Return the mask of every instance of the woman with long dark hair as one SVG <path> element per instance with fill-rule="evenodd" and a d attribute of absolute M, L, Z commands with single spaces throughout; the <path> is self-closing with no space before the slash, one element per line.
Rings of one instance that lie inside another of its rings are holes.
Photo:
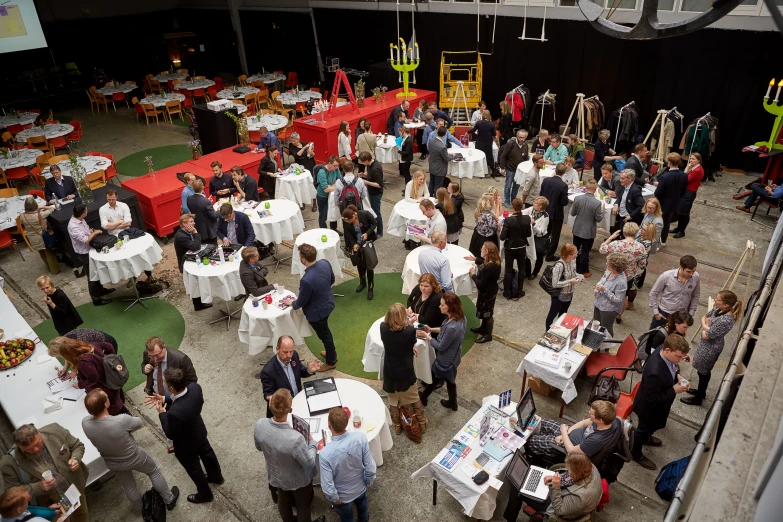
<path fill-rule="evenodd" d="M 472 129 L 466 132 L 475 138 L 475 146 L 477 150 L 481 150 L 485 155 L 489 175 L 495 178 L 495 165 L 493 155 L 493 145 L 496 133 L 495 124 L 492 122 L 490 113 L 488 110 L 482 111 L 482 119 L 476 122 Z"/>
<path fill-rule="evenodd" d="M 278 149 L 275 145 L 270 145 L 265 148 L 266 155 L 262 158 L 258 168 L 259 180 L 259 184 L 263 189 L 266 196 L 270 199 L 275 199 L 275 194 L 276 174 L 279 169 L 277 162 Z"/>
<path fill-rule="evenodd" d="M 344 158 L 349 161 L 352 161 L 352 144 L 350 127 L 348 121 L 341 121 L 338 134 L 338 157 L 340 157 L 342 164 Z"/>
<path fill-rule="evenodd" d="M 363 247 L 368 243 L 376 240 L 376 233 L 377 221 L 370 211 L 359 210 L 353 205 L 349 205 L 342 213 L 344 225 L 345 251 L 354 266 L 356 266 L 359 273 L 360 283 L 356 290 L 357 294 L 362 292 L 366 286 L 368 289 L 367 300 L 373 300 L 374 278 L 374 270 L 367 268 Z"/>
<path fill-rule="evenodd" d="M 449 194 L 448 189 L 441 187 L 436 192 L 436 196 L 437 202 L 435 206 L 441 213 L 444 217 L 447 227 L 446 231 L 447 235 L 447 241 L 451 244 L 457 244 L 459 239 L 460 232 L 462 225 L 453 200 Z"/>
<path fill-rule="evenodd" d="M 480 334 L 475 343 L 491 342 L 494 322 L 493 316 L 496 299 L 499 288 L 498 284 L 501 268 L 501 262 L 498 247 L 493 243 L 487 240 L 482 247 L 480 259 L 470 256 L 466 256 L 467 260 L 477 262 L 470 269 L 470 274 L 478 290 L 478 295 L 476 303 L 477 317 L 482 320 L 479 328 L 471 328 L 472 332 Z"/>

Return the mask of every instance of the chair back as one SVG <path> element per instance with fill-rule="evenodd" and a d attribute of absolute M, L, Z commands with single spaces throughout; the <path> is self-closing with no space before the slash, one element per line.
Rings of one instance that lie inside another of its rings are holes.
<path fill-rule="evenodd" d="M 19 124 L 12 124 L 7 127 L 7 131 L 14 136 L 25 129 L 23 126 Z"/>
<path fill-rule="evenodd" d="M 81 131 L 82 129 L 82 125 L 80 121 L 75 120 L 71 120 L 69 123 L 74 129 L 75 130 Z"/>
<path fill-rule="evenodd" d="M 36 183 L 39 187 L 44 187 L 45 179 L 41 174 L 41 168 L 37 166 L 31 168 L 30 172 L 30 176 Z M 41 198 L 44 199 L 44 195 L 41 195 Z M 29 192 L 31 193 L 34 191 L 32 190 Z"/>
<path fill-rule="evenodd" d="M 97 89 L 97 87 L 95 86 L 91 86 L 89 89 L 90 92 L 95 93 L 95 92 Z"/>
<path fill-rule="evenodd" d="M 246 79 L 247 81 L 247 75 L 243 74 L 244 75 L 240 75 L 237 79 L 240 85 L 247 85 Z"/>
<path fill-rule="evenodd" d="M 304 102 L 297 102 L 295 106 L 295 111 L 300 113 L 302 117 L 306 116 L 306 103 Z"/>
<path fill-rule="evenodd" d="M 320 88 L 316 87 L 311 87 L 309 90 L 311 91 L 320 93 Z"/>
<path fill-rule="evenodd" d="M 176 71 L 177 73 L 181 73 L 188 74 L 189 73 L 188 69 L 177 69 Z"/>
<path fill-rule="evenodd" d="M 45 197 L 45 192 L 42 190 L 31 189 L 28 193 L 30 196 L 37 197 L 44 199 Z"/>
<path fill-rule="evenodd" d="M 101 187 L 106 185 L 106 178 L 104 170 L 99 170 L 86 176 L 86 180 L 90 188 L 93 189 Z"/>
<path fill-rule="evenodd" d="M 239 105 L 245 105 L 244 100 L 240 99 L 231 99 L 232 103 Z"/>
<path fill-rule="evenodd" d="M 207 92 L 208 92 L 211 99 L 213 100 L 217 100 L 218 98 L 217 94 L 218 90 L 217 86 L 211 86 L 207 88 Z"/>
<path fill-rule="evenodd" d="M 249 140 L 253 143 L 259 144 L 260 140 L 261 140 L 260 131 L 256 130 L 249 130 L 248 133 Z"/>
<path fill-rule="evenodd" d="M 299 84 L 298 83 L 298 74 L 295 72 L 289 72 L 286 84 L 289 87 L 294 87 Z"/>
<path fill-rule="evenodd" d="M 266 86 L 262 80 L 254 80 L 251 85 L 254 87 L 261 89 L 262 88 Z"/>
<path fill-rule="evenodd" d="M 637 344 L 632 335 L 628 335 L 624 341 L 621 344 L 616 355 L 616 365 L 621 366 L 632 367 L 637 358 Z"/>
<path fill-rule="evenodd" d="M 132 85 L 136 86 L 137 84 L 137 82 L 135 81 L 125 81 L 124 83 L 127 85 Z"/>
<path fill-rule="evenodd" d="M 54 165 L 60 162 L 61 161 L 68 160 L 70 156 L 66 155 L 63 154 L 61 155 L 52 156 L 49 160 L 49 166 Z"/>
<path fill-rule="evenodd" d="M 273 72 L 276 74 L 283 75 L 285 75 L 284 71 L 280 70 L 277 70 Z"/>
<path fill-rule="evenodd" d="M 36 149 L 44 151 L 49 151 L 50 147 L 49 142 L 45 136 L 32 136 L 26 139 L 28 145 Z"/>
<path fill-rule="evenodd" d="M 205 89 L 201 88 L 199 89 L 194 89 L 192 93 L 192 97 L 205 97 Z"/>
<path fill-rule="evenodd" d="M 279 95 L 281 94 L 280 91 L 274 91 L 271 96 L 272 99 L 275 100 L 276 100 Z"/>
<path fill-rule="evenodd" d="M 585 164 L 584 169 L 592 169 L 593 167 L 594 151 L 589 150 L 585 149 Z"/>
<path fill-rule="evenodd" d="M 102 153 L 100 152 L 94 151 L 90 151 L 85 153 L 86 156 L 102 156 Z"/>
<path fill-rule="evenodd" d="M 144 111 L 146 116 L 154 116 L 157 118 L 158 111 L 154 105 L 152 104 L 142 104 L 142 107 Z"/>
<path fill-rule="evenodd" d="M 151 79 L 149 80 L 150 88 L 153 91 L 161 91 L 162 89 L 158 80 Z"/>
<path fill-rule="evenodd" d="M 219 91 L 223 89 L 223 82 L 221 76 L 217 76 L 213 78 L 214 83 L 215 81 L 215 86 L 213 87 L 216 87 L 217 91 Z"/>
<path fill-rule="evenodd" d="M 173 101 L 168 101 L 165 105 L 166 109 L 169 113 L 174 112 L 180 112 L 181 110 L 180 101 L 178 100 L 171 100 Z"/>
<path fill-rule="evenodd" d="M 52 156 L 51 152 L 46 151 L 41 155 L 36 158 L 36 167 L 42 170 L 48 166 L 49 166 L 49 160 Z"/>
<path fill-rule="evenodd" d="M 96 102 L 95 101 L 95 98 L 92 92 L 88 90 L 85 91 L 88 96 L 89 101 L 92 103 Z"/>
<path fill-rule="evenodd" d="M 655 175 L 657 174 L 659 168 L 657 164 L 655 164 L 650 167 L 650 174 L 654 176 Z"/>
<path fill-rule="evenodd" d="M 15 188 L 6 188 L 4 189 L 0 189 L 0 198 L 6 198 L 18 196 L 18 190 Z"/>
<path fill-rule="evenodd" d="M 100 104 L 104 104 L 104 106 L 107 102 L 106 98 L 105 98 L 104 94 L 96 91 L 94 94 L 97 103 Z"/>
<path fill-rule="evenodd" d="M 206 77 L 204 76 L 196 76 L 192 77 L 192 80 L 206 80 Z"/>

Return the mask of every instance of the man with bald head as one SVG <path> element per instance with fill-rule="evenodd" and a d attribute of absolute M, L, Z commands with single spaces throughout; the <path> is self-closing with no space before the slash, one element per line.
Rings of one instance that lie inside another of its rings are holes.
<path fill-rule="evenodd" d="M 316 373 L 320 365 L 318 360 L 311 361 L 307 366 L 301 363 L 299 355 L 295 348 L 294 340 L 289 336 L 285 335 L 278 339 L 276 347 L 276 355 L 266 363 L 260 375 L 262 383 L 264 399 L 267 403 L 267 418 L 273 417 L 273 412 L 268 405 L 273 394 L 280 389 L 288 389 L 293 397 L 302 390 L 302 378 L 310 377 Z"/>
<path fill-rule="evenodd" d="M 188 197 L 192 196 L 196 193 L 193 188 L 193 182 L 197 179 L 193 173 L 187 172 L 183 176 L 186 185 L 182 192 L 181 197 L 181 207 L 183 213 L 191 213 L 187 204 Z"/>
<path fill-rule="evenodd" d="M 452 278 L 449 259 L 443 252 L 448 245 L 446 232 L 437 231 L 432 234 L 430 240 L 432 246 L 423 248 L 418 258 L 420 274 L 430 273 L 434 276 L 445 292 L 449 292 L 453 291 Z"/>

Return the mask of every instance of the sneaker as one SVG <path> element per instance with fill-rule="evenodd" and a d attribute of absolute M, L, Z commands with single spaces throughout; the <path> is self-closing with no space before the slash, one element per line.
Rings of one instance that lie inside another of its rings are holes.
<path fill-rule="evenodd" d="M 175 508 L 180 494 L 177 486 L 173 486 L 171 489 L 171 494 L 172 492 L 173 497 L 172 501 L 167 504 L 166 505 L 167 510 L 170 511 L 174 509 Z"/>
<path fill-rule="evenodd" d="M 661 248 L 665 248 L 666 247 L 666 243 L 665 242 L 661 242 L 660 245 Z"/>
<path fill-rule="evenodd" d="M 336 364 L 331 364 L 324 363 L 322 362 L 316 372 L 320 373 L 332 370 L 336 368 Z"/>
<path fill-rule="evenodd" d="M 679 231 L 672 235 L 673 238 L 681 238 L 685 236 L 684 232 Z"/>
<path fill-rule="evenodd" d="M 656 470 L 657 466 L 654 462 L 645 456 L 638 459 L 634 458 L 633 460 L 638 464 L 644 468 L 650 470 Z"/>

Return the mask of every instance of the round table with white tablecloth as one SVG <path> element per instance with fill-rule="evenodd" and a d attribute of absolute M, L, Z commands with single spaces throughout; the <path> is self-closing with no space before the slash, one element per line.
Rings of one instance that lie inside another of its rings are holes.
<path fill-rule="evenodd" d="M 221 99 L 240 99 L 244 100 L 245 96 L 249 94 L 254 94 L 260 92 L 259 88 L 251 87 L 237 86 L 235 87 L 223 89 L 217 92 L 217 97 Z"/>
<path fill-rule="evenodd" d="M 304 231 L 304 221 L 299 207 L 295 202 L 284 199 L 276 199 L 260 202 L 256 209 L 250 209 L 238 204 L 234 205 L 235 210 L 244 213 L 249 217 L 257 240 L 264 244 L 273 243 L 278 244 L 285 240 L 293 240 L 294 236 Z M 266 210 L 272 214 L 262 218 L 258 213 Z M 269 209 L 264 208 L 266 203 L 270 205 Z M 219 209 L 219 201 L 215 206 Z"/>
<path fill-rule="evenodd" d="M 265 127 L 270 131 L 275 131 L 284 127 L 288 124 L 288 120 L 285 116 L 272 114 L 259 114 L 261 115 L 251 116 L 246 119 L 248 131 L 258 131 L 262 126 Z"/>
<path fill-rule="evenodd" d="M 12 150 L 8 152 L 8 158 L 6 159 L 0 156 L 0 169 L 6 171 L 13 168 L 24 167 L 35 165 L 37 157 L 43 154 L 43 151 L 36 149 L 20 149 L 18 150 Z"/>
<path fill-rule="evenodd" d="M 175 73 L 160 74 L 152 77 L 152 79 L 161 82 L 166 82 L 170 80 L 185 80 L 189 76 L 188 73 L 181 73 L 177 72 Z"/>
<path fill-rule="evenodd" d="M 111 165 L 111 160 L 108 158 L 100 156 L 82 156 L 77 158 L 77 162 L 84 170 L 86 174 L 90 174 L 99 170 L 107 170 Z M 59 161 L 57 164 L 60 168 L 63 175 L 66 176 L 71 176 L 71 166 L 70 159 Z M 41 176 L 47 178 L 51 177 L 50 167 L 46 167 L 41 173 Z"/>
<path fill-rule="evenodd" d="M 342 249 L 340 245 L 340 239 L 338 234 L 335 230 L 318 228 L 309 230 L 299 235 L 296 239 L 292 256 L 292 274 L 304 275 L 305 268 L 300 261 L 299 249 L 302 244 L 308 244 L 316 248 L 317 252 L 317 259 L 326 259 L 330 264 L 336 278 L 343 278 L 342 270 L 345 257 Z M 321 239 L 325 234 L 326 242 Z"/>
<path fill-rule="evenodd" d="M 218 297 L 227 302 L 238 296 L 246 293 L 240 279 L 239 272 L 239 267 L 241 260 L 241 249 L 234 254 L 234 262 L 230 262 L 226 259 L 225 264 L 205 265 L 191 261 L 186 261 L 183 265 L 183 280 L 186 293 L 192 298 L 200 298 L 203 303 L 211 303 L 214 297 Z"/>
<path fill-rule="evenodd" d="M 383 316 L 373 323 L 368 332 L 366 337 L 364 354 L 362 360 L 365 372 L 378 372 L 378 379 L 383 380 L 383 361 L 385 348 L 381 340 L 380 325 L 385 320 Z M 414 357 L 414 370 L 417 378 L 428 384 L 432 383 L 432 375 L 431 368 L 436 356 L 434 349 L 427 340 L 418 338 L 415 346 L 419 354 Z"/>
<path fill-rule="evenodd" d="M 492 146 L 493 155 L 493 159 L 495 163 L 498 161 L 498 157 L 499 149 L 497 144 L 493 141 Z M 469 144 L 469 148 L 474 149 L 474 154 L 475 152 L 475 147 L 476 143 L 471 141 Z"/>
<path fill-rule="evenodd" d="M 144 236 L 124 243 L 121 249 L 111 248 L 108 253 L 99 252 L 91 248 L 89 254 L 89 267 L 90 279 L 94 281 L 99 280 L 102 284 L 117 283 L 137 277 L 146 270 L 152 270 L 154 265 L 162 260 L 162 249 L 152 235 L 145 232 Z M 120 237 L 124 236 L 120 232 Z"/>
<path fill-rule="evenodd" d="M 465 259 L 466 256 L 472 256 L 469 250 L 459 246 L 448 244 L 443 252 L 449 260 L 451 271 L 453 292 L 460 296 L 465 295 L 470 295 L 473 293 L 474 285 L 469 273 L 469 268 L 475 264 Z M 414 249 L 407 255 L 401 275 L 403 282 L 402 293 L 409 294 L 416 285 L 421 275 L 418 260 L 419 255 L 425 249 L 438 248 L 430 245 L 423 245 Z"/>
<path fill-rule="evenodd" d="M 8 114 L 6 115 L 0 116 L 0 127 L 8 127 L 12 125 L 28 125 L 33 124 L 40 115 L 40 113 L 30 112 L 17 112 L 16 116 Z"/>
<path fill-rule="evenodd" d="M 175 85 L 175 89 L 179 90 L 182 89 L 190 90 L 205 89 L 215 85 L 215 81 L 203 79 L 201 80 L 181 81 Z"/>
<path fill-rule="evenodd" d="M 396 138 L 392 135 L 383 135 L 377 136 L 377 140 L 375 152 L 375 159 L 381 163 L 395 163 L 399 162 L 399 152 L 396 143 Z"/>
<path fill-rule="evenodd" d="M 281 74 L 271 73 L 267 73 L 265 74 L 258 74 L 248 77 L 246 80 L 247 83 L 251 83 L 255 81 L 262 81 L 266 84 L 271 84 L 276 82 L 285 80 L 286 76 Z"/>
<path fill-rule="evenodd" d="M 419 242 L 413 236 L 408 233 L 407 228 L 408 223 L 425 227 L 427 222 L 427 217 L 421 212 L 420 205 L 420 201 L 406 198 L 397 202 L 394 206 L 387 225 L 387 233 L 399 237 L 403 237 L 407 240 L 413 240 Z M 436 199 L 431 197 L 429 200 L 436 204 Z"/>
<path fill-rule="evenodd" d="M 579 189 L 570 189 L 568 195 L 569 203 L 564 210 L 567 220 L 568 227 L 573 227 L 576 217 L 571 215 L 571 209 L 575 198 L 588 195 L 585 191 L 584 193 Z M 597 223 L 597 227 L 606 231 L 609 231 L 614 219 L 611 219 L 614 217 L 611 211 L 612 206 L 612 202 L 611 198 L 605 198 L 605 200 L 600 200 L 605 204 L 603 221 Z M 599 190 L 596 190 L 594 197 L 603 193 Z M 597 197 L 596 199 L 601 199 Z"/>
<path fill-rule="evenodd" d="M 517 185 L 522 185 L 524 181 L 524 177 L 533 167 L 532 159 L 520 163 L 517 168 L 514 181 Z M 551 177 L 555 175 L 555 166 L 546 164 L 539 172 L 539 177 L 543 182 L 543 178 Z"/>
<path fill-rule="evenodd" d="M 316 191 L 311 173 L 307 170 L 303 170 L 299 175 L 286 170 L 276 179 L 275 186 L 275 194 L 277 199 L 286 199 L 296 203 L 300 206 L 311 203 L 316 197 Z"/>
<path fill-rule="evenodd" d="M 24 206 L 25 200 L 30 196 L 15 196 L 7 198 L 0 198 L 0 230 L 5 230 L 16 226 L 16 218 L 24 212 Z M 40 208 L 46 205 L 46 202 L 37 196 L 35 199 Z"/>
<path fill-rule="evenodd" d="M 165 107 L 166 103 L 172 101 L 179 101 L 180 103 L 185 100 L 185 96 L 181 94 L 177 93 L 166 93 L 165 98 L 161 95 L 154 95 L 148 96 L 139 101 L 140 104 L 151 104 L 158 108 Z"/>
<path fill-rule="evenodd" d="M 450 157 L 456 153 L 460 153 L 465 161 L 455 161 L 453 160 L 448 163 L 448 175 L 454 178 L 483 178 L 487 176 L 487 170 L 486 157 L 483 151 L 467 147 L 469 148 L 452 148 L 448 150 Z"/>
<path fill-rule="evenodd" d="M 118 86 L 108 86 L 100 88 L 95 91 L 108 96 L 118 93 L 126 94 L 138 88 L 137 85 L 131 84 L 121 84 Z"/>
<path fill-rule="evenodd" d="M 275 99 L 285 105 L 296 105 L 296 103 L 305 103 L 311 100 L 321 100 L 323 95 L 319 92 L 306 90 L 298 93 L 290 92 L 282 93 Z"/>
<path fill-rule="evenodd" d="M 371 455 L 377 466 L 383 465 L 383 451 L 389 451 L 393 446 L 393 441 L 389 427 L 392 422 L 389 411 L 381 397 L 371 388 L 365 384 L 355 380 L 335 378 L 334 380 L 342 406 L 348 408 L 351 412 L 346 432 L 360 431 L 366 435 Z M 328 412 L 318 415 L 311 415 L 306 400 L 306 394 L 303 389 L 294 398 L 292 404 L 293 414 L 303 418 L 320 418 L 320 428 L 317 433 L 312 434 L 314 440 L 319 442 L 322 438 L 321 431 L 327 429 Z M 353 414 L 357 410 L 362 418 L 362 425 L 359 429 L 353 427 Z"/>
<path fill-rule="evenodd" d="M 39 136 L 44 136 L 49 139 L 65 136 L 74 131 L 74 127 L 69 124 L 56 123 L 58 124 L 46 124 L 43 129 L 37 126 L 32 127 L 16 134 L 15 138 L 17 142 L 26 143 L 27 138 Z"/>
<path fill-rule="evenodd" d="M 240 341 L 248 345 L 249 355 L 255 355 L 262 352 L 269 346 L 275 347 L 280 336 L 289 335 L 293 338 L 295 345 L 304 345 L 304 338 L 313 335 L 312 330 L 301 309 L 295 310 L 289 306 L 282 310 L 278 305 L 284 297 L 290 296 L 297 297 L 291 291 L 287 290 L 282 291 L 276 290 L 271 292 L 273 302 L 265 308 L 259 300 L 257 306 L 253 306 L 253 299 L 249 298 L 245 301 L 242 311 L 238 333 Z"/>
<path fill-rule="evenodd" d="M 418 129 L 422 128 L 427 124 L 423 121 L 415 122 L 411 121 L 410 123 L 405 123 L 404 126 L 405 127 L 409 129 Z"/>

